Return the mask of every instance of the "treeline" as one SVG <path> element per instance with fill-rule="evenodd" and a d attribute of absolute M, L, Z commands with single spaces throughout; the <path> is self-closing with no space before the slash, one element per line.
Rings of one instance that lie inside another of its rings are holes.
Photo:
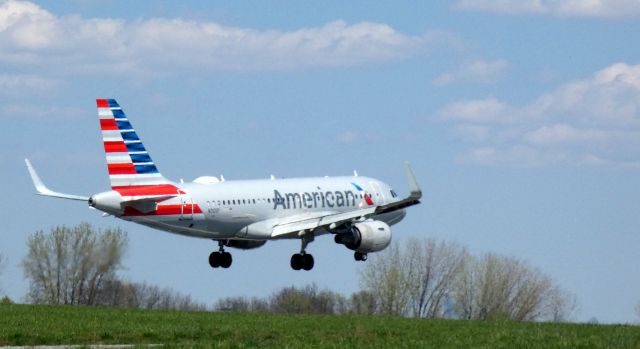
<path fill-rule="evenodd" d="M 27 242 L 28 252 L 22 262 L 23 271 L 29 282 L 29 290 L 25 300 L 35 304 L 56 304 L 110 306 L 150 309 L 207 310 L 207 305 L 194 301 L 189 295 L 183 295 L 168 288 L 162 288 L 144 283 L 129 282 L 120 278 L 117 273 L 122 267 L 122 259 L 127 247 L 127 233 L 120 228 L 101 230 L 96 230 L 86 222 L 73 227 L 62 226 L 54 228 L 48 233 L 38 231 L 30 236 Z"/>
<path fill-rule="evenodd" d="M 472 256 L 463 245 L 427 239 L 411 239 L 403 247 L 395 243 L 383 252 L 372 254 L 359 275 L 361 287 L 359 291 L 347 296 L 325 289 L 319 289 L 315 284 L 302 287 L 285 287 L 264 298 L 231 297 L 218 300 L 212 309 L 223 311 L 300 313 L 335 314 L 372 314 L 430 318 L 537 320 L 563 321 L 569 318 L 576 306 L 573 296 L 565 292 L 549 277 L 539 270 L 518 259 L 492 254 Z M 22 263 L 24 273 L 29 282 L 27 301 L 33 303 L 108 306 L 152 309 L 207 310 L 207 305 L 167 288 L 124 280 L 118 276 L 128 241 L 126 232 L 120 229 L 97 230 L 84 223 L 74 227 L 55 227 L 48 233 L 37 231 L 27 241 L 28 251 Z"/>
<path fill-rule="evenodd" d="M 427 239 L 423 240 L 410 239 L 404 248 L 393 244 L 385 252 L 370 259 L 361 275 L 362 287 L 374 297 L 374 313 L 429 318 L 449 318 L 482 320 L 486 319 L 541 320 L 566 321 L 577 307 L 574 296 L 564 291 L 548 276 L 539 270 L 516 258 L 490 254 L 472 256 L 465 247 L 458 244 Z"/>
<path fill-rule="evenodd" d="M 576 306 L 573 296 L 563 291 L 547 276 L 540 271 L 514 258 L 489 254 L 478 257 L 471 256 L 464 247 L 451 243 L 412 239 L 402 248 L 396 244 L 369 259 L 360 276 L 362 290 L 347 297 L 327 289 L 320 291 L 315 284 L 300 288 L 286 287 L 265 298 L 231 297 L 219 300 L 214 307 L 219 310 L 233 311 L 335 314 L 388 315 L 416 317 L 421 318 L 483 319 L 538 320 L 565 321 L 570 317 Z"/>

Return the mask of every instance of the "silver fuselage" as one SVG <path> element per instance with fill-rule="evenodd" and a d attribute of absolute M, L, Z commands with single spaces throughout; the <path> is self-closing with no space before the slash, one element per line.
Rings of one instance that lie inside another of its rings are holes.
<path fill-rule="evenodd" d="M 193 182 L 176 184 L 185 194 L 158 203 L 158 205 L 181 205 L 182 209 L 174 214 L 164 215 L 155 214 L 130 216 L 121 214 L 120 218 L 162 230 L 184 235 L 212 239 L 232 239 L 265 240 L 272 239 L 271 226 L 290 221 L 358 210 L 370 206 L 384 205 L 398 200 L 389 185 L 373 178 L 350 176 L 352 177 L 319 177 L 280 179 L 223 181 L 207 184 Z M 397 223 L 406 215 L 404 209 L 376 216 L 373 219 L 381 220 L 390 225 Z M 321 230 L 315 234 L 326 233 Z M 262 222 L 265 228 L 261 227 Z"/>

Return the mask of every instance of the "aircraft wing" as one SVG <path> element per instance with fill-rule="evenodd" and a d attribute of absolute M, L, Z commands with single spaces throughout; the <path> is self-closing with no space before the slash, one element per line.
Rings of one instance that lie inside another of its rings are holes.
<path fill-rule="evenodd" d="M 273 227 L 272 234 L 272 238 L 279 238 L 291 236 L 297 234 L 302 231 L 322 228 L 331 229 L 331 225 L 338 226 L 344 223 L 360 219 L 364 220 L 375 212 L 375 207 L 368 208 L 350 212 L 329 214 L 322 216 L 313 218 L 309 218 L 282 224 L 278 224 Z"/>
<path fill-rule="evenodd" d="M 321 216 L 301 219 L 280 224 L 276 224 L 273 228 L 271 237 L 276 238 L 280 238 L 291 237 L 300 233 L 300 232 L 321 229 L 331 230 L 346 223 L 362 221 L 374 215 L 392 212 L 398 210 L 414 205 L 419 204 L 422 196 L 422 192 L 416 180 L 415 176 L 408 161 L 405 165 L 406 175 L 410 190 L 410 195 L 403 199 L 383 205 L 342 213 L 329 213 Z"/>

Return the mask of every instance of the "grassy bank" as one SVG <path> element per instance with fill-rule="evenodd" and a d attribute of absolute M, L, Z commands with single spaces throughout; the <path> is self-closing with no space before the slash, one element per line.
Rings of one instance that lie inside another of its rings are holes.
<path fill-rule="evenodd" d="M 57 306 L 1 305 L 0 310 L 0 345 L 77 344 L 103 343 L 108 344 L 163 344 L 173 347 L 266 348 L 474 348 L 640 348 L 640 327 L 635 326 L 463 321 L 439 320 L 421 320 L 387 317 L 212 313 L 131 310 L 104 308 Z"/>

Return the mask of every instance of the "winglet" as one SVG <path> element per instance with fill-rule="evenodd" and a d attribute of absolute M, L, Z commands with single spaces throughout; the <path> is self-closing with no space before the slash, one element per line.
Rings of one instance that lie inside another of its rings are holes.
<path fill-rule="evenodd" d="M 88 201 L 89 198 L 75 195 L 61 193 L 55 192 L 47 188 L 40 178 L 28 159 L 25 159 L 25 162 L 30 175 L 38 195 L 48 196 L 69 199 L 73 200 Z"/>
<path fill-rule="evenodd" d="M 410 193 L 410 197 L 414 199 L 420 199 L 422 196 L 422 192 L 417 182 L 415 175 L 409 162 L 407 160 L 405 163 L 405 169 L 407 180 L 409 185 Z"/>

